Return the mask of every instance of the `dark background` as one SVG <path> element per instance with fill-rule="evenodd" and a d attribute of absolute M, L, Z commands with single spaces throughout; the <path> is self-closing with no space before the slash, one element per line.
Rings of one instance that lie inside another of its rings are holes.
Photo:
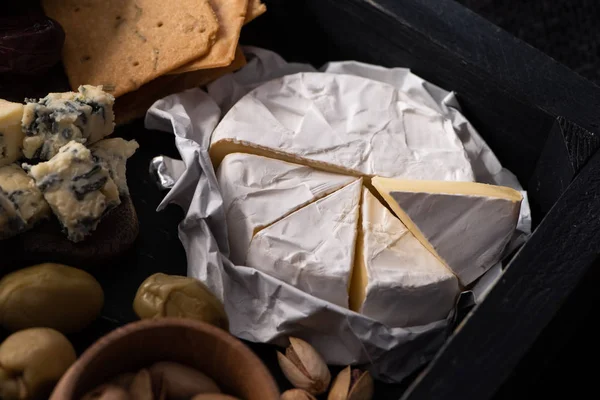
<path fill-rule="evenodd" d="M 140 218 L 140 236 L 134 248 L 119 266 L 95 272 L 108 294 L 104 315 L 93 327 L 74 340 L 80 351 L 96 339 L 98 335 L 111 329 L 123 322 L 136 319 L 131 309 L 122 305 L 131 303 L 137 286 L 148 274 L 157 270 L 179 274 L 185 274 L 185 255 L 178 241 L 176 224 L 182 217 L 181 211 L 173 205 L 160 213 L 153 212 L 165 193 L 159 192 L 147 175 L 147 167 L 151 158 L 158 154 L 177 156 L 170 136 L 158 132 L 150 134 L 145 132 L 140 120 L 117 133 L 128 138 L 135 137 L 141 144 L 140 150 L 128 165 L 128 175 L 143 179 L 130 179 L 130 187 L 136 209 L 140 215 L 152 215 L 152 218 Z M 589 270 L 574 293 L 567 300 L 562 308 L 496 395 L 495 399 L 538 399 L 549 395 L 590 398 L 596 398 L 597 362 L 600 353 L 594 321 L 600 313 L 596 311 L 600 302 L 600 271 L 596 265 Z M 596 84 L 600 82 L 600 0 L 456 0 L 503 29 L 547 54 Z M 41 96 L 49 91 L 46 87 L 55 87 L 57 83 L 52 81 L 26 82 L 21 83 L 0 77 L 0 97 L 10 98 L 12 93 L 19 93 L 33 85 L 40 92 L 29 96 Z M 277 368 L 273 348 L 261 345 L 252 345 L 253 349 L 264 359 L 285 390 L 285 380 Z M 378 385 L 375 399 L 398 398 L 404 388 Z M 161 247 L 163 251 L 145 251 Z"/>
<path fill-rule="evenodd" d="M 548 326 L 498 393 L 495 399 L 535 399 L 547 396 L 568 396 L 572 398 L 596 398 L 597 361 L 600 354 L 595 321 L 600 315 L 597 308 L 600 303 L 600 275 L 598 261 L 588 272 L 574 293 L 570 296 L 554 319 Z M 456 0 L 491 22 L 570 68 L 596 84 L 600 83 L 600 1 L 594 0 Z"/>

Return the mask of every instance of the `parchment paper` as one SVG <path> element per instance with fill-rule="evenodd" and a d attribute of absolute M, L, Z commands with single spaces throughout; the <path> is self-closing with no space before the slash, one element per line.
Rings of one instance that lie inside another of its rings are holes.
<path fill-rule="evenodd" d="M 287 336 L 301 337 L 308 341 L 333 365 L 364 364 L 377 379 L 389 382 L 399 382 L 433 357 L 453 328 L 453 312 L 447 319 L 422 326 L 407 328 L 391 328 L 356 313 L 318 299 L 252 268 L 234 265 L 227 259 L 229 249 L 221 196 L 208 152 L 210 136 L 222 116 L 244 95 L 266 81 L 289 74 L 316 71 L 311 65 L 288 63 L 272 51 L 253 47 L 243 47 L 249 63 L 238 72 L 224 76 L 208 86 L 207 90 L 193 89 L 158 100 L 147 112 L 145 123 L 147 128 L 174 133 L 182 161 L 162 156 L 153 161 L 151 169 L 158 178 L 159 186 L 171 189 L 157 210 L 161 210 L 169 203 L 178 204 L 187 214 L 179 227 L 179 237 L 187 253 L 188 275 L 202 280 L 223 301 L 230 320 L 230 333 L 246 340 L 287 346 Z M 472 164 L 477 181 L 513 187 L 524 195 L 518 227 L 506 251 L 506 255 L 522 244 L 530 233 L 531 219 L 527 196 L 514 175 L 503 168 L 489 147 L 462 114 L 455 95 L 421 79 L 404 68 L 385 68 L 352 61 L 329 63 L 320 68 L 321 72 L 356 75 L 392 85 L 407 93 L 413 100 L 439 112 L 451 120 Z M 479 303 L 503 272 L 500 263 L 485 274 L 470 291 L 474 300 Z"/>

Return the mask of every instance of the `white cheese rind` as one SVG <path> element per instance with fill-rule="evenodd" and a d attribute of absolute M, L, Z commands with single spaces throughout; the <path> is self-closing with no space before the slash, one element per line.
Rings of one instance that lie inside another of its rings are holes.
<path fill-rule="evenodd" d="M 360 310 L 362 314 L 381 322 L 391 327 L 406 327 L 423 325 L 446 318 L 453 307 L 460 290 L 457 279 L 434 255 L 430 253 L 406 227 L 366 189 L 363 189 L 362 220 L 363 243 L 362 254 L 368 280 L 365 298 Z"/>
<path fill-rule="evenodd" d="M 0 99 L 0 166 L 8 165 L 18 160 L 22 155 L 22 146 L 24 135 L 21 126 L 21 122 L 24 107 L 23 104 L 15 103 Z"/>
<path fill-rule="evenodd" d="M 362 180 L 360 179 L 343 188 L 300 209 L 259 232 L 252 240 L 248 251 L 246 264 L 298 288 L 316 297 L 343 307 L 348 307 L 348 289 L 354 258 Z"/>
<path fill-rule="evenodd" d="M 227 156 L 220 165 L 216 173 L 223 201 L 223 207 L 226 217 L 230 247 L 230 260 L 237 265 L 244 265 L 249 244 L 253 236 L 258 230 L 271 224 L 313 201 L 344 187 L 357 178 L 319 171 L 300 165 L 248 154 L 234 153 Z"/>
<path fill-rule="evenodd" d="M 94 161 L 90 150 L 80 143 L 73 141 L 61 148 L 57 154 L 49 161 L 40 163 L 34 166 L 25 166 L 41 191 L 52 210 L 66 231 L 68 239 L 74 242 L 82 241 L 95 230 L 99 222 L 106 212 L 120 204 L 118 188 L 110 176 L 108 171 L 98 162 Z"/>
<path fill-rule="evenodd" d="M 390 191 L 390 195 L 411 220 L 445 263 L 458 277 L 462 285 L 469 285 L 500 260 L 503 251 L 513 234 L 519 217 L 520 202 L 507 199 L 484 196 L 434 193 Z"/>
<path fill-rule="evenodd" d="M 111 138 L 102 140 L 89 147 L 95 161 L 101 162 L 103 167 L 107 169 L 111 177 L 117 186 L 119 190 L 120 195 L 125 196 L 129 195 L 129 190 L 126 177 L 126 165 L 127 159 L 131 157 L 140 146 L 135 140 L 128 141 L 121 138 Z"/>
<path fill-rule="evenodd" d="M 14 236 L 31 228 L 39 221 L 46 218 L 50 215 L 50 209 L 43 197 L 41 192 L 36 186 L 32 178 L 21 168 L 15 164 L 0 167 L 0 239 L 5 239 Z"/>
<path fill-rule="evenodd" d="M 60 148 L 73 140 L 82 143 L 91 144 L 111 134 L 114 129 L 114 115 L 113 111 L 114 97 L 108 93 L 104 92 L 100 86 L 83 85 L 79 87 L 78 92 L 51 93 L 38 101 L 26 100 L 22 121 L 22 125 L 25 135 L 23 142 L 23 153 L 26 158 L 38 158 L 42 160 L 48 160 L 56 154 Z"/>
<path fill-rule="evenodd" d="M 224 117 L 215 130 L 211 139 L 211 155 L 216 162 L 237 143 L 248 152 L 258 150 L 275 158 L 295 159 L 300 163 L 322 164 L 335 170 L 365 176 L 401 177 L 411 179 L 474 181 L 474 175 L 465 151 L 453 128 L 451 121 L 431 109 L 406 102 L 406 96 L 392 86 L 371 80 L 349 75 L 318 73 L 300 73 L 283 77 L 261 85 L 238 101 Z"/>

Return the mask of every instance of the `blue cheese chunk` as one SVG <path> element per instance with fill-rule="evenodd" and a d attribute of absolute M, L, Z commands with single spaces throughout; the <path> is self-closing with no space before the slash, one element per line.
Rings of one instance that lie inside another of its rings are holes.
<path fill-rule="evenodd" d="M 15 164 L 0 167 L 0 239 L 5 239 L 14 236 L 31 228 L 39 221 L 46 218 L 50 215 L 50 209 L 41 192 L 36 186 L 32 178 L 21 168 Z"/>
<path fill-rule="evenodd" d="M 100 162 L 95 161 L 89 149 L 75 141 L 71 141 L 60 149 L 58 153 L 50 160 L 33 166 L 26 166 L 41 192 L 67 233 L 68 239 L 74 242 L 82 241 L 95 230 L 102 217 L 110 210 L 120 204 L 119 191 L 108 171 Z"/>
<path fill-rule="evenodd" d="M 112 138 L 99 141 L 90 147 L 94 159 L 99 162 L 108 170 L 111 177 L 119 189 L 119 193 L 123 196 L 129 195 L 129 191 L 126 178 L 126 162 L 135 152 L 139 148 L 139 144 L 134 140 L 128 141 L 121 138 Z"/>
<path fill-rule="evenodd" d="M 22 147 L 24 134 L 21 128 L 21 122 L 24 108 L 23 104 L 15 103 L 0 99 L 0 166 L 8 165 L 18 160 L 22 155 Z"/>
<path fill-rule="evenodd" d="M 51 93 L 38 101 L 26 99 L 22 121 L 22 127 L 25 133 L 23 141 L 23 153 L 26 158 L 33 159 L 49 160 L 56 154 L 61 147 L 72 141 L 89 144 L 96 142 L 109 135 L 113 132 L 114 128 L 113 96 L 103 91 L 101 86 L 84 85 L 79 87 L 78 92 Z"/>

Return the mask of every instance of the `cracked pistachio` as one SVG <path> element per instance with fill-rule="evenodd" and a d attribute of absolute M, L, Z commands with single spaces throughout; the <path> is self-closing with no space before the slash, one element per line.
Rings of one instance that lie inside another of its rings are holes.
<path fill-rule="evenodd" d="M 174 362 L 157 362 L 149 368 L 152 377 L 155 382 L 162 378 L 163 386 L 166 386 L 166 398 L 189 398 L 197 394 L 210 393 L 222 393 L 215 381 L 203 373 L 193 368 Z"/>
<path fill-rule="evenodd" d="M 127 390 L 117 385 L 111 384 L 104 384 L 94 389 L 86 394 L 81 400 L 132 400 Z"/>
<path fill-rule="evenodd" d="M 64 333 L 72 333 L 82 330 L 98 317 L 104 302 L 104 294 L 100 285 L 92 275 L 80 269 L 59 264 L 51 263 L 44 263 L 21 269 L 6 275 L 0 281 L 0 323 L 8 329 L 14 331 L 35 327 L 48 327 Z"/>
<path fill-rule="evenodd" d="M 308 343 L 298 338 L 289 337 L 290 344 L 286 349 L 285 355 L 279 352 L 277 354 L 279 365 L 287 379 L 297 388 L 302 389 L 314 395 L 322 394 L 326 391 L 331 380 L 331 376 L 328 367 L 319 353 Z"/>
<path fill-rule="evenodd" d="M 316 400 L 316 398 L 311 394 L 301 389 L 290 389 L 281 394 L 280 400 Z"/>
<path fill-rule="evenodd" d="M 0 398 L 4 400 L 25 400 L 41 398 L 48 395 L 56 383 L 66 371 L 76 361 L 76 354 L 74 348 L 65 336 L 56 330 L 48 328 L 31 328 L 14 333 L 5 339 L 0 346 Z"/>
<path fill-rule="evenodd" d="M 139 287 L 134 300 L 133 309 L 140 318 L 177 317 L 188 318 L 202 321 L 226 330 L 229 328 L 228 318 L 221 302 L 203 283 L 194 278 L 156 273 L 147 278 Z"/>
<path fill-rule="evenodd" d="M 348 366 L 341 371 L 335 379 L 333 383 L 327 399 L 330 400 L 371 400 L 373 396 L 374 387 L 372 379 L 368 371 L 364 371 Z"/>
<path fill-rule="evenodd" d="M 129 393 L 131 400 L 154 400 L 154 390 L 153 386 L 150 372 L 146 369 L 141 369 L 136 375 L 131 383 L 129 389 Z"/>

